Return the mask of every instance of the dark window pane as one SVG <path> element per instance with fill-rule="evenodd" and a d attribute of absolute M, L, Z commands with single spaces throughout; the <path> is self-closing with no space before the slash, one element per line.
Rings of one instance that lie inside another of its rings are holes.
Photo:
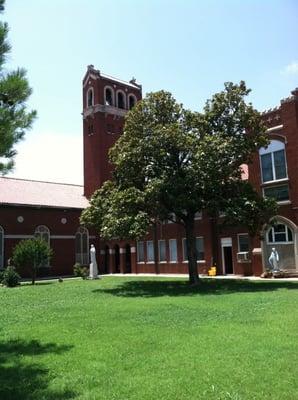
<path fill-rule="evenodd" d="M 120 91 L 118 94 L 118 108 L 124 109 L 125 108 L 124 105 L 124 97 L 122 93 Z"/>
<path fill-rule="evenodd" d="M 272 244 L 273 240 L 273 229 L 271 228 L 269 232 L 268 238 L 270 243 L 271 242 Z"/>
<path fill-rule="evenodd" d="M 197 256 L 197 260 L 204 260 L 204 247 L 203 238 L 196 238 L 196 248 Z"/>
<path fill-rule="evenodd" d="M 280 150 L 273 153 L 274 158 L 275 174 L 275 179 L 282 179 L 287 177 L 286 175 L 286 171 L 285 154 L 284 150 Z"/>
<path fill-rule="evenodd" d="M 282 201 L 289 200 L 289 190 L 288 185 L 280 185 L 282 186 L 277 186 L 265 188 L 264 191 L 264 195 L 267 197 L 271 197 L 278 201 Z"/>
<path fill-rule="evenodd" d="M 286 242 L 286 234 L 284 233 L 276 233 L 275 236 L 275 242 Z"/>
<path fill-rule="evenodd" d="M 110 89 L 106 89 L 106 105 L 112 106 L 113 104 L 112 97 L 112 93 Z"/>
<path fill-rule="evenodd" d="M 248 252 L 249 250 L 249 236 L 247 235 L 239 235 L 239 251 L 242 252 Z"/>
<path fill-rule="evenodd" d="M 271 153 L 260 156 L 262 157 L 261 158 L 261 162 L 262 172 L 263 182 L 271 181 L 273 180 L 273 176 L 272 163 Z"/>
<path fill-rule="evenodd" d="M 288 240 L 289 242 L 293 241 L 293 238 L 291 229 L 287 227 L 288 236 Z"/>

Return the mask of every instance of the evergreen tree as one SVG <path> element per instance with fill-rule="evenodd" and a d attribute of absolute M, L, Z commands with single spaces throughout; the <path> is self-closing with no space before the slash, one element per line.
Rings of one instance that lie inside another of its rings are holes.
<path fill-rule="evenodd" d="M 32 90 L 29 86 L 26 76 L 26 72 L 23 68 L 19 68 L 14 71 L 6 71 L 5 66 L 6 58 L 11 49 L 7 39 L 8 33 L 8 26 L 6 22 L 0 21 L 0 173 L 4 174 L 13 168 L 13 157 L 17 154 L 14 145 L 22 139 L 27 129 L 31 128 L 33 122 L 36 116 L 36 111 L 32 111 L 28 112 L 26 102 L 31 94 Z M 3 12 L 4 8 L 5 0 L 0 0 L 0 12 Z"/>

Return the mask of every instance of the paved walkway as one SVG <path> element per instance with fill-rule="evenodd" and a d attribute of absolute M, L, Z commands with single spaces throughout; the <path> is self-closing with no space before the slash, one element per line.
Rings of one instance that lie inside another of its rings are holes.
<path fill-rule="evenodd" d="M 292 278 L 262 278 L 253 276 L 231 275 L 218 275 L 213 277 L 205 275 L 198 275 L 202 278 L 214 279 L 233 280 L 238 280 L 259 281 L 263 281 L 271 282 L 269 281 L 292 282 L 298 282 L 298 277 Z M 133 273 L 125 274 L 118 273 L 116 274 L 110 274 L 100 275 L 99 278 L 120 277 L 139 277 L 162 278 L 181 278 L 188 279 L 188 274 L 152 274 L 148 273 L 148 274 L 143 273 L 137 274 Z M 38 279 L 37 281 L 47 281 L 56 280 L 60 278 L 64 280 L 81 279 L 80 277 L 68 276 L 63 276 L 61 277 L 57 276 L 55 277 L 46 277 Z M 30 279 L 25 279 L 21 282 L 30 282 Z"/>
<path fill-rule="evenodd" d="M 289 281 L 298 282 L 298 277 L 280 278 L 262 278 L 253 276 L 233 275 L 219 275 L 215 276 L 201 275 L 200 273 L 199 278 L 218 279 L 239 280 L 262 281 L 283 281 L 287 282 Z M 160 277 L 169 278 L 184 278 L 188 279 L 188 274 L 155 274 L 145 273 L 133 274 L 135 273 L 123 274 L 118 273 L 116 274 L 106 274 L 101 277 L 130 277 L 130 276 L 137 277 L 154 277 L 158 278 Z"/>

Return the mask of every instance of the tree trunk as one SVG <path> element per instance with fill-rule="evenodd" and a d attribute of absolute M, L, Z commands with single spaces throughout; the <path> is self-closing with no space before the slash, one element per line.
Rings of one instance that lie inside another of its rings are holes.
<path fill-rule="evenodd" d="M 32 270 L 32 285 L 36 284 L 35 283 L 36 277 L 36 267 L 34 263 L 34 266 Z"/>
<path fill-rule="evenodd" d="M 194 231 L 194 216 L 189 218 L 185 221 L 186 243 L 187 252 L 188 258 L 189 280 L 190 284 L 195 285 L 199 284 L 199 278 L 197 268 L 197 262 L 196 243 L 196 239 Z"/>

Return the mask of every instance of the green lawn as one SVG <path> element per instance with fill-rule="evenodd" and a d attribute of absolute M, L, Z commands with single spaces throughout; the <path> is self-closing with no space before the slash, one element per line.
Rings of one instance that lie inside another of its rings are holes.
<path fill-rule="evenodd" d="M 72 280 L 62 282 L 44 282 L 35 286 L 25 285 L 12 289 L 0 287 L 0 399 L 37 400 L 46 399 L 163 400 L 232 399 L 293 400 L 298 398 L 298 284 L 287 282 L 258 282 L 205 280 L 200 290 L 191 288 L 181 279 L 125 278 L 107 277 L 97 281 Z"/>

